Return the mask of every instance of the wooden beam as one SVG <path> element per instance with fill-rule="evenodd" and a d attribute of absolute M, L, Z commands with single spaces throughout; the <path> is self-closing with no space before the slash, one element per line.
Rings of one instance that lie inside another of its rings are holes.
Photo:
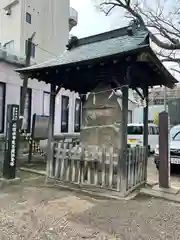
<path fill-rule="evenodd" d="M 136 87 L 135 89 L 134 89 L 141 98 L 143 101 L 144 99 L 144 97 L 141 93 Z"/>

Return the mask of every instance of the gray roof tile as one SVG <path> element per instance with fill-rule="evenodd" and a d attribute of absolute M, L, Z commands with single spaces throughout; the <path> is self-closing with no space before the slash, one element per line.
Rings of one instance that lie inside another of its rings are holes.
<path fill-rule="evenodd" d="M 82 44 L 79 46 L 75 47 L 70 50 L 67 50 L 57 58 L 47 61 L 46 62 L 29 67 L 28 68 L 18 69 L 18 73 L 19 72 L 26 70 L 36 70 L 39 68 L 58 66 L 61 66 L 74 63 L 79 63 L 85 61 L 103 57 L 105 57 L 129 51 L 134 50 L 140 47 L 140 45 L 145 45 L 145 40 L 148 36 L 148 32 L 147 31 L 140 28 L 136 30 L 132 36 L 129 36 L 126 31 L 126 33 L 118 36 L 111 36 L 108 38 L 101 40 L 96 41 L 96 40 L 88 42 L 86 37 L 86 44 Z M 92 36 L 88 39 L 92 38 L 96 39 L 96 36 Z M 110 35 L 114 31 L 110 31 Z M 79 39 L 79 43 L 80 41 L 84 39 Z M 117 30 L 113 30 L 115 31 L 119 31 L 119 29 Z M 96 35 L 99 36 L 104 34 L 99 34 L 101 35 Z M 107 33 L 103 33 L 106 34 L 108 37 Z M 113 35 L 115 35 L 114 32 Z"/>

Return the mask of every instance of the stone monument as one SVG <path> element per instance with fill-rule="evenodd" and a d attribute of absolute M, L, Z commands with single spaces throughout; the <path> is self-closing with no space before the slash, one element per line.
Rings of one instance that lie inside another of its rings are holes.
<path fill-rule="evenodd" d="M 107 86 L 98 85 L 94 91 L 90 93 L 83 107 L 82 112 L 82 126 L 80 135 L 82 144 L 86 147 L 105 147 L 109 148 L 112 147 L 116 149 L 121 149 L 120 135 L 120 131 L 121 121 L 122 114 L 121 107 L 118 100 L 119 96 L 113 91 L 111 86 Z"/>

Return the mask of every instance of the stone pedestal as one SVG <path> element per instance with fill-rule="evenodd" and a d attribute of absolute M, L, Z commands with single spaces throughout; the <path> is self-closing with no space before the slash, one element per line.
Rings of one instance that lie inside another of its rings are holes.
<path fill-rule="evenodd" d="M 0 178 L 0 189 L 5 188 L 3 187 L 15 185 L 17 184 L 17 185 L 21 182 L 20 178 L 19 178 L 15 177 L 17 178 L 11 179 Z"/>

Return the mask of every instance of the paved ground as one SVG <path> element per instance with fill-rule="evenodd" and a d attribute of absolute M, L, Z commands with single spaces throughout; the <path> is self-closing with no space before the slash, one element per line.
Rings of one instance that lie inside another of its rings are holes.
<path fill-rule="evenodd" d="M 155 240 L 168 239 L 176 240 L 180 239 L 180 204 L 165 201 L 151 198 L 138 198 L 134 200 L 126 201 L 98 200 L 87 197 L 71 192 L 61 190 L 58 188 L 44 186 L 44 179 L 41 177 L 35 178 L 33 174 L 26 176 L 26 181 L 18 186 L 10 187 L 0 191 L 0 240 L 33 240 L 38 239 L 46 240 L 87 239 L 96 239 L 143 240 L 147 240 L 151 239 Z"/>

